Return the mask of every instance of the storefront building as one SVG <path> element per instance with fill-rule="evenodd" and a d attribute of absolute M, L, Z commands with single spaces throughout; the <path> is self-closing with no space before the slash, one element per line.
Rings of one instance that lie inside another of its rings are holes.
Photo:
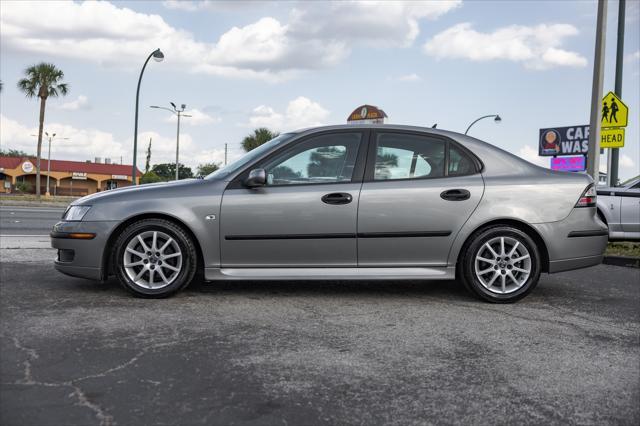
<path fill-rule="evenodd" d="M 131 173 L 132 165 L 110 164 L 95 162 L 86 162 L 55 160 L 51 160 L 49 183 L 49 191 L 51 195 L 82 196 L 105 190 L 132 185 Z M 19 188 L 23 192 L 36 193 L 36 159 L 24 157 L 0 157 L 0 190 L 6 193 L 14 193 Z M 41 163 L 41 193 L 46 194 L 48 162 L 42 158 Z M 139 183 L 141 172 L 137 169 L 135 182 Z"/>

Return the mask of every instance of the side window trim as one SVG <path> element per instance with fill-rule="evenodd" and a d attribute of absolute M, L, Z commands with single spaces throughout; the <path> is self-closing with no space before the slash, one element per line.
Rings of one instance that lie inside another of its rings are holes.
<path fill-rule="evenodd" d="M 323 185 L 331 185 L 355 183 L 362 183 L 363 179 L 365 166 L 364 162 L 368 147 L 371 131 L 368 129 L 342 129 L 340 130 L 331 130 L 313 133 L 292 140 L 287 143 L 275 151 L 270 153 L 266 156 L 258 159 L 247 166 L 230 181 L 225 190 L 234 189 L 247 189 L 243 183 L 251 170 L 258 168 L 266 164 L 274 158 L 282 154 L 287 151 L 295 149 L 295 146 L 302 144 L 313 138 L 332 134 L 349 133 L 360 133 L 361 137 L 351 180 L 344 182 L 333 182 L 319 183 Z M 267 187 L 290 187 L 320 185 L 318 183 L 301 183 L 297 184 L 271 185 Z"/>
<path fill-rule="evenodd" d="M 369 146 L 363 182 L 379 182 L 396 181 L 444 179 L 449 177 L 450 147 L 452 144 L 461 152 L 472 160 L 475 169 L 473 173 L 457 175 L 454 177 L 468 176 L 481 173 L 483 166 L 480 160 L 468 148 L 446 136 L 407 130 L 393 130 L 377 129 L 371 132 L 369 139 Z M 417 177 L 377 180 L 374 178 L 377 147 L 377 136 L 381 133 L 388 133 L 403 134 L 428 137 L 445 141 L 444 175 L 431 177 Z"/>

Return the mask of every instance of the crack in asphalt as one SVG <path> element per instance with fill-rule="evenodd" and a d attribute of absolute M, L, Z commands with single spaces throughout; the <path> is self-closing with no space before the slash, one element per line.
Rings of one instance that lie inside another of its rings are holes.
<path fill-rule="evenodd" d="M 24 370 L 24 379 L 8 384 L 19 385 L 53 387 L 71 387 L 74 391 L 68 396 L 77 398 L 78 405 L 88 408 L 95 413 L 96 417 L 100 422 L 100 426 L 115 426 L 116 424 L 113 419 L 113 416 L 106 414 L 104 409 L 97 404 L 90 401 L 82 389 L 72 381 L 60 382 L 41 382 L 34 379 L 32 372 L 32 366 L 31 362 L 36 359 L 39 359 L 39 355 L 35 349 L 23 346 L 17 337 L 13 337 L 12 339 L 16 348 L 27 354 L 27 359 L 23 362 Z M 76 379 L 76 381 L 83 380 L 83 379 Z"/>
<path fill-rule="evenodd" d="M 116 366 L 95 374 L 88 375 L 67 381 L 51 382 L 42 382 L 34 379 L 33 374 L 32 360 L 41 358 L 35 349 L 24 346 L 17 337 L 11 337 L 16 348 L 22 352 L 26 353 L 27 357 L 23 363 L 24 368 L 23 379 L 9 383 L 3 382 L 2 384 L 30 386 L 57 387 L 69 387 L 74 390 L 68 396 L 73 397 L 77 400 L 77 405 L 87 408 L 94 412 L 100 426 L 115 426 L 117 424 L 112 415 L 107 414 L 106 410 L 96 403 L 90 400 L 85 393 L 76 383 L 90 379 L 107 377 L 108 375 L 126 368 L 136 363 L 141 357 L 150 352 L 160 348 L 202 340 L 198 338 L 184 339 L 154 344 L 140 351 L 128 360 Z M 161 382 L 155 382 L 157 386 Z"/>

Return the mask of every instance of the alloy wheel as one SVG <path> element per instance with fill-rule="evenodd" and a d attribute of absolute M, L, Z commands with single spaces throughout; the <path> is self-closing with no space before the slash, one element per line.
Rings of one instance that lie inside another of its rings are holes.
<path fill-rule="evenodd" d="M 143 231 L 129 240 L 123 255 L 123 263 L 126 274 L 132 282 L 141 287 L 148 289 L 159 289 L 170 285 L 178 276 L 182 268 L 182 252 L 176 240 L 163 231 Z"/>
<path fill-rule="evenodd" d="M 476 255 L 474 265 L 475 274 L 480 283 L 491 292 L 499 294 L 507 294 L 515 292 L 525 284 L 531 274 L 532 268 L 531 256 L 524 244 L 512 237 L 500 236 L 489 240 L 481 246 Z"/>

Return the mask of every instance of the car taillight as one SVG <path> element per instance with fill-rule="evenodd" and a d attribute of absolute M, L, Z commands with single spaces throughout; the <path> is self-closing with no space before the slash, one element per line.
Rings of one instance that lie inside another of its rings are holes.
<path fill-rule="evenodd" d="M 575 206 L 576 208 L 581 207 L 594 207 L 596 204 L 596 197 L 597 195 L 595 186 L 591 183 L 585 190 L 578 201 Z"/>

